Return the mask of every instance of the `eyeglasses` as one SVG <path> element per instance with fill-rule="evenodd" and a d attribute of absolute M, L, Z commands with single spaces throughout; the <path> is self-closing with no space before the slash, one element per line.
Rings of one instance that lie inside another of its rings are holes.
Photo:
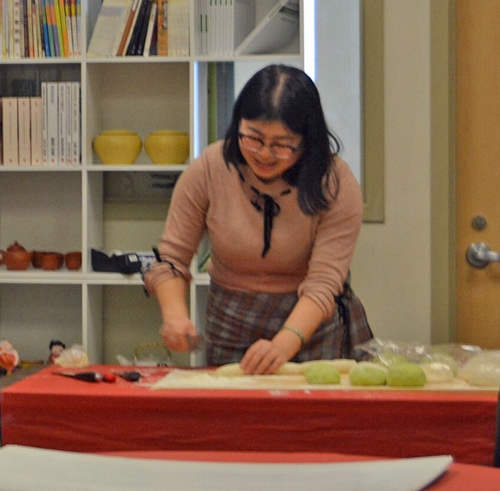
<path fill-rule="evenodd" d="M 294 146 L 284 145 L 274 143 L 267 145 L 262 139 L 240 133 L 238 135 L 242 145 L 248 150 L 252 152 L 258 152 L 262 150 L 265 146 L 268 146 L 272 155 L 277 158 L 282 159 L 290 159 L 297 152 L 299 148 Z"/>

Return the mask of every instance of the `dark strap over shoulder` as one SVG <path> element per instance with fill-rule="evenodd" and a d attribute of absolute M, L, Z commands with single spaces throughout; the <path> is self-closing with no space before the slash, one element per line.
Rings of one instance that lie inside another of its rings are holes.
<path fill-rule="evenodd" d="M 363 343 L 373 338 L 373 333 L 368 322 L 365 310 L 361 302 L 350 286 L 351 276 L 350 271 L 344 284 L 344 289 L 341 295 L 335 297 L 336 302 L 341 322 L 344 326 L 344 331 L 342 339 L 342 357 L 360 360 L 366 356 L 362 353 L 358 353 L 355 349 L 356 345 Z"/>

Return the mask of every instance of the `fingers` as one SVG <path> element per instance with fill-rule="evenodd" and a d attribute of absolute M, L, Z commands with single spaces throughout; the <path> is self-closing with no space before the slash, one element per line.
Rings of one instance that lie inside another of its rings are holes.
<path fill-rule="evenodd" d="M 261 339 L 252 345 L 245 354 L 240 364 L 241 368 L 248 374 L 258 375 L 263 374 L 273 374 L 281 365 L 287 361 L 286 356 L 281 349 L 269 341 Z"/>
<path fill-rule="evenodd" d="M 180 352 L 186 352 L 190 351 L 190 344 L 189 342 L 196 333 L 193 325 L 189 321 L 181 323 L 168 325 L 164 324 L 160 327 L 159 333 L 162 340 L 166 347 L 172 350 Z"/>

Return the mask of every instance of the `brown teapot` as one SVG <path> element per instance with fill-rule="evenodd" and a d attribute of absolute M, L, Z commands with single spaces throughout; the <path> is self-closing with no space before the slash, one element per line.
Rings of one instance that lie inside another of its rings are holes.
<path fill-rule="evenodd" d="M 30 266 L 32 253 L 28 251 L 21 245 L 16 241 L 8 247 L 7 250 L 0 250 L 0 264 L 5 264 L 8 270 L 25 270 Z"/>

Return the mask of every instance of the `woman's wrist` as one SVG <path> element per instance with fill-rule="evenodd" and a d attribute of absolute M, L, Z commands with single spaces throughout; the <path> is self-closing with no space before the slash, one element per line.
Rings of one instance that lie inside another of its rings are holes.
<path fill-rule="evenodd" d="M 306 340 L 303 332 L 295 327 L 284 324 L 281 330 L 292 332 L 300 339 L 301 346 L 300 347 L 301 351 L 304 348 L 306 344 Z"/>
<path fill-rule="evenodd" d="M 302 340 L 300 336 L 293 330 L 282 327 L 273 338 L 272 343 L 276 345 L 285 355 L 288 360 L 292 359 L 302 348 Z"/>

